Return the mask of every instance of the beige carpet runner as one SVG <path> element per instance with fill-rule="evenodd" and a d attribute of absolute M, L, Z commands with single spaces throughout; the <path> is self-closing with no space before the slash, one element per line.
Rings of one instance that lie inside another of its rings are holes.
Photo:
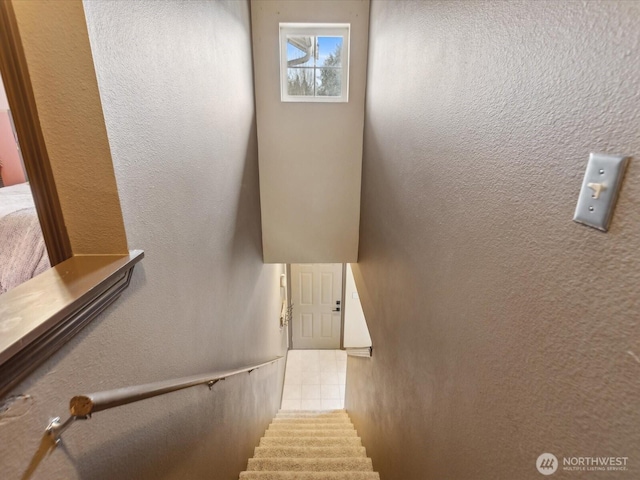
<path fill-rule="evenodd" d="M 247 471 L 241 472 L 240 480 L 380 480 L 379 474 L 373 471 L 371 459 L 366 456 L 366 452 L 349 417 L 344 410 L 323 411 L 300 411 L 280 410 L 255 449 L 254 457 L 248 460 Z"/>

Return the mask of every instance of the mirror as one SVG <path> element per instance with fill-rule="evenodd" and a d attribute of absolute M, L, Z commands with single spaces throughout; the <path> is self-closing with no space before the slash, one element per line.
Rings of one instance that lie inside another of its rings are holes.
<path fill-rule="evenodd" d="M 7 110 L 11 111 L 12 128 L 20 144 L 19 155 L 25 178 L 29 180 L 34 206 L 37 211 L 43 239 L 45 243 L 50 265 L 56 265 L 72 256 L 71 246 L 68 238 L 43 136 L 40 126 L 36 105 L 14 13 L 10 2 L 1 2 L 0 7 L 0 73 L 7 101 Z"/>
<path fill-rule="evenodd" d="M 24 164 L 11 112 L 1 76 L 0 79 L 0 247 L 0 295 L 1 295 L 50 268 L 49 258 Z"/>

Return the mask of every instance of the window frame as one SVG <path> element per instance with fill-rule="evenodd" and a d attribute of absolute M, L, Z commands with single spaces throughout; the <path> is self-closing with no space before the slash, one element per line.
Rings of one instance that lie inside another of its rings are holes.
<path fill-rule="evenodd" d="M 348 103 L 349 99 L 349 76 L 350 54 L 350 23 L 279 23 L 279 32 L 280 70 L 280 80 L 281 102 Z M 287 61 L 287 35 L 343 37 L 341 56 L 341 96 L 317 96 L 289 95 L 287 91 L 288 66 Z"/>

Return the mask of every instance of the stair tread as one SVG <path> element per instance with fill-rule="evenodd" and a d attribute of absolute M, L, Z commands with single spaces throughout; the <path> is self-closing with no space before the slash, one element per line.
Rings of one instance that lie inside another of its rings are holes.
<path fill-rule="evenodd" d="M 260 441 L 259 446 L 360 446 L 362 445 L 360 437 L 347 437 L 343 436 L 339 437 L 330 437 L 263 437 Z"/>
<path fill-rule="evenodd" d="M 346 436 L 357 437 L 357 432 L 353 429 L 319 429 L 308 430 L 290 429 L 276 429 L 272 430 L 266 430 L 264 437 L 276 437 L 280 436 L 289 437 L 325 437 L 323 436 L 335 437 Z"/>
<path fill-rule="evenodd" d="M 373 471 L 372 463 L 370 458 L 365 457 L 363 458 L 252 458 L 248 460 L 247 471 L 329 471 L 333 472 L 342 471 Z"/>
<path fill-rule="evenodd" d="M 350 417 L 346 414 L 310 415 L 276 415 L 272 421 L 298 421 L 302 422 L 306 421 L 335 422 L 349 422 L 351 421 Z"/>
<path fill-rule="evenodd" d="M 348 423 L 344 422 L 340 423 L 287 423 L 274 422 L 269 425 L 268 429 L 273 430 L 278 429 L 299 430 L 297 429 L 303 430 L 307 429 L 312 430 L 330 430 L 355 429 L 352 423 Z"/>
<path fill-rule="evenodd" d="M 347 457 L 366 457 L 366 451 L 364 447 L 360 446 L 356 447 L 346 446 L 326 446 L 322 447 L 308 446 L 278 446 L 264 447 L 255 447 L 254 458 L 261 458 L 268 457 L 273 458 L 278 457 L 305 458 L 321 458 L 326 457 L 330 458 Z"/>
<path fill-rule="evenodd" d="M 329 414 L 342 413 L 346 414 L 347 413 L 345 409 L 323 410 L 282 410 L 282 409 L 278 411 L 278 414 L 284 413 L 287 414 L 311 414 L 309 415 L 318 414 Z"/>
<path fill-rule="evenodd" d="M 381 480 L 378 472 L 356 472 L 352 471 L 346 472 L 311 472 L 307 471 L 295 472 L 252 471 L 248 471 L 240 473 L 240 480 L 329 480 Z"/>
<path fill-rule="evenodd" d="M 287 411 L 279 411 L 275 416 L 298 416 L 303 417 L 307 416 L 328 417 L 348 417 L 348 413 L 344 411 L 324 411 L 302 410 L 291 410 Z"/>
<path fill-rule="evenodd" d="M 347 416 L 333 417 L 318 417 L 311 416 L 307 417 L 278 417 L 274 418 L 272 423 L 285 424 L 340 424 L 344 423 L 351 424 L 351 420 Z"/>

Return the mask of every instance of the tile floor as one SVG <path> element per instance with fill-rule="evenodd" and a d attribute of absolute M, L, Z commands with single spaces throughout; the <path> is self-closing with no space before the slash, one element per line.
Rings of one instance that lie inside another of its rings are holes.
<path fill-rule="evenodd" d="M 342 350 L 289 350 L 287 357 L 284 386 L 281 409 L 314 410 L 339 409 L 344 408 L 344 404 L 346 373 L 346 363 L 347 359 L 346 352 Z"/>

